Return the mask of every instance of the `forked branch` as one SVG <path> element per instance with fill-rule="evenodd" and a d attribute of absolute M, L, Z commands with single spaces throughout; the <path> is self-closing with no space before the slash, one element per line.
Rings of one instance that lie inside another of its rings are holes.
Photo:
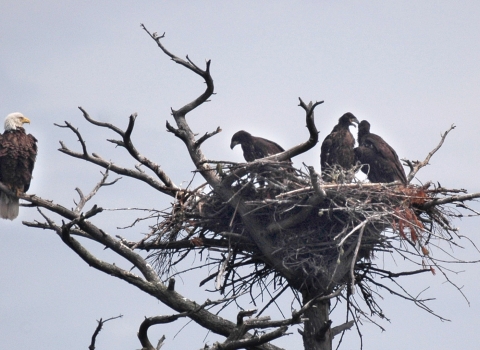
<path fill-rule="evenodd" d="M 195 100 L 176 111 L 174 109 L 172 112 L 173 115 L 179 117 L 184 116 L 188 113 L 208 100 L 209 97 L 213 94 L 214 90 L 213 80 L 210 74 L 210 60 L 207 61 L 205 70 L 202 70 L 189 59 L 188 54 L 186 57 L 186 61 L 180 58 L 168 51 L 162 43 L 161 40 L 165 37 L 165 33 L 160 36 L 156 33 L 150 33 L 145 26 L 141 24 L 142 29 L 155 41 L 160 49 L 176 63 L 181 65 L 192 71 L 196 74 L 201 76 L 205 80 L 207 87 L 204 93 L 197 98 Z"/>
<path fill-rule="evenodd" d="M 314 118 L 314 111 L 315 107 L 323 103 L 325 101 L 321 101 L 313 103 L 311 102 L 307 105 L 299 98 L 300 102 L 299 106 L 305 110 L 306 125 L 309 132 L 309 136 L 308 140 L 281 153 L 278 153 L 264 158 L 258 159 L 253 162 L 251 162 L 249 166 L 255 166 L 256 163 L 261 164 L 271 161 L 276 161 L 278 162 L 285 161 L 298 155 L 304 153 L 315 146 L 318 142 L 318 135 L 319 133 L 315 125 Z M 230 174 L 223 178 L 223 186 L 230 186 L 235 181 L 248 173 L 250 171 L 245 167 L 240 167 L 230 173 Z"/>
<path fill-rule="evenodd" d="M 101 317 L 98 321 L 97 320 L 98 324 L 92 336 L 91 343 L 88 348 L 90 350 L 94 350 L 95 348 L 96 339 L 98 335 L 102 329 L 103 325 L 108 321 L 123 317 L 123 315 L 119 315 L 119 316 L 109 318 L 105 320 L 104 321 Z"/>
<path fill-rule="evenodd" d="M 134 112 L 129 118 L 129 123 L 125 132 L 112 124 L 97 121 L 90 117 L 88 113 L 81 107 L 78 107 L 82 112 L 85 119 L 92 124 L 98 126 L 110 129 L 122 137 L 122 141 L 114 140 L 108 140 L 108 141 L 125 148 L 133 158 L 149 169 L 154 172 L 157 177 L 163 182 L 165 187 L 178 190 L 179 189 L 161 168 L 160 166 L 139 153 L 132 142 L 131 137 L 137 116 Z"/>
<path fill-rule="evenodd" d="M 110 161 L 108 161 L 95 153 L 90 154 L 87 150 L 86 144 L 77 128 L 73 127 L 70 123 L 65 122 L 65 125 L 56 125 L 63 128 L 67 128 L 73 131 L 76 135 L 82 146 L 82 152 L 75 152 L 68 148 L 63 141 L 60 141 L 61 148 L 59 148 L 59 151 L 72 157 L 79 158 L 104 168 L 104 169 L 112 171 L 118 174 L 138 179 L 144 182 L 159 191 L 170 196 L 175 197 L 175 193 L 180 189 L 177 186 L 173 184 L 169 178 L 165 176 L 164 180 L 173 187 L 168 186 L 166 183 L 162 183 L 144 172 L 119 166 Z M 158 175 L 164 172 L 158 167 L 156 174 Z M 112 130 L 117 127 L 112 126 Z"/>
<path fill-rule="evenodd" d="M 418 161 L 414 161 L 414 162 L 404 159 L 403 159 L 407 164 L 410 168 L 410 172 L 407 177 L 407 182 L 410 183 L 415 176 L 418 171 L 422 168 L 429 164 L 429 162 L 432 156 L 440 149 L 444 142 L 449 132 L 453 130 L 456 126 L 452 124 L 448 130 L 442 134 L 441 135 L 441 139 L 439 143 L 432 151 L 428 153 L 427 157 L 422 162 Z"/>
<path fill-rule="evenodd" d="M 213 169 L 210 168 L 203 153 L 199 147 L 201 143 L 214 134 L 221 131 L 220 127 L 211 135 L 208 134 L 197 141 L 193 132 L 190 128 L 186 120 L 186 115 L 191 111 L 207 101 L 214 92 L 214 86 L 213 79 L 210 73 L 210 60 L 207 61 L 205 70 L 201 69 L 190 60 L 188 55 L 185 60 L 178 57 L 167 50 L 161 41 L 164 37 L 164 35 L 159 36 L 157 33 L 150 33 L 142 23 L 141 28 L 155 41 L 160 49 L 176 63 L 181 65 L 203 78 L 206 84 L 206 89 L 202 94 L 191 102 L 176 110 L 172 109 L 172 114 L 178 127 L 176 129 L 167 122 L 167 129 L 173 133 L 182 140 L 185 144 L 193 162 L 206 181 L 214 188 L 218 187 L 220 180 Z"/>
<path fill-rule="evenodd" d="M 298 155 L 306 152 L 315 146 L 318 142 L 318 135 L 319 133 L 316 127 L 314 119 L 314 109 L 325 101 L 310 102 L 308 105 L 303 102 L 301 98 L 299 98 L 300 104 L 298 105 L 305 110 L 306 114 L 306 125 L 309 132 L 309 139 L 306 141 L 284 152 L 273 155 L 262 159 L 263 160 L 269 160 L 284 161 L 292 158 Z"/>
<path fill-rule="evenodd" d="M 80 188 L 75 188 L 75 189 L 79 195 L 80 199 L 74 211 L 79 214 L 83 209 L 86 204 L 98 191 L 101 187 L 108 186 L 115 184 L 120 178 L 118 178 L 108 183 L 106 181 L 108 177 L 109 174 L 107 169 L 104 174 L 103 172 L 102 174 L 103 176 L 99 183 L 96 184 L 96 185 L 89 194 L 85 196 Z"/>

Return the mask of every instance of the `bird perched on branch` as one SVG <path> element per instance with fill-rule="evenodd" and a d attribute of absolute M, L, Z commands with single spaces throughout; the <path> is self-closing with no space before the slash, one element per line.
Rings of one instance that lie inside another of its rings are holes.
<path fill-rule="evenodd" d="M 349 127 L 359 123 L 358 120 L 352 113 L 348 112 L 339 118 L 338 124 L 334 127 L 332 131 L 324 140 L 321 146 L 321 160 L 322 178 L 326 181 L 332 181 L 332 171 L 338 166 L 345 170 L 351 169 L 355 163 L 355 155 L 354 150 L 355 140 L 349 129 Z"/>
<path fill-rule="evenodd" d="M 230 147 L 232 150 L 236 145 L 240 144 L 242 148 L 244 157 L 247 162 L 251 162 L 257 159 L 265 158 L 266 157 L 286 151 L 282 147 L 275 142 L 259 137 L 253 136 L 249 133 L 243 130 L 242 130 L 235 133 L 232 137 Z M 290 162 L 292 160 L 287 160 Z"/>
<path fill-rule="evenodd" d="M 359 124 L 358 133 L 358 140 L 359 146 L 355 150 L 356 159 L 362 164 L 366 164 L 361 169 L 367 176 L 371 183 L 387 183 L 399 180 L 402 184 L 407 185 L 407 178 L 403 167 L 401 164 L 397 154 L 393 148 L 379 136 L 370 132 L 370 125 L 368 121 L 364 120 Z"/>
<path fill-rule="evenodd" d="M 23 126 L 24 123 L 30 123 L 30 120 L 20 113 L 16 112 L 8 115 L 5 120 L 5 132 L 0 135 L 0 181 L 16 194 L 17 196 L 11 196 L 3 192 L 0 192 L 0 218 L 12 220 L 18 216 L 19 210 L 19 200 L 18 195 L 26 192 L 29 188 L 32 177 L 32 173 L 37 153 L 36 138 L 30 134 L 27 135 Z"/>

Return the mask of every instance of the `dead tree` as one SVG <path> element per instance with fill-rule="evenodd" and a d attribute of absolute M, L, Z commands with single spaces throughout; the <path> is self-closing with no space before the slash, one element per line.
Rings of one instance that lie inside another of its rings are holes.
<path fill-rule="evenodd" d="M 129 283 L 175 310 L 177 314 L 148 317 L 139 327 L 138 336 L 143 348 L 149 350 L 161 347 L 161 342 L 155 347 L 146 335 L 149 327 L 188 318 L 210 331 L 223 336 L 224 340 L 213 345 L 210 349 L 280 349 L 269 342 L 287 334 L 288 329 L 294 325 L 303 325 L 302 335 L 305 349 L 331 350 L 333 337 L 365 319 L 375 321 L 375 317 L 385 318 L 377 296 L 382 289 L 414 303 L 428 312 L 435 314 L 420 297 L 411 295 L 396 281 L 401 277 L 415 274 L 440 272 L 450 281 L 444 265 L 448 263 L 435 257 L 435 250 L 441 240 L 454 247 L 459 245 L 460 236 L 452 223 L 453 218 L 464 215 L 464 211 L 479 215 L 466 204 L 471 200 L 480 197 L 480 193 L 467 194 L 464 190 L 448 189 L 428 183 L 424 185 L 372 184 L 357 180 L 348 184 L 323 183 L 313 168 L 295 169 L 287 160 L 309 150 L 318 143 L 318 134 L 314 121 L 314 109 L 324 101 L 306 104 L 300 98 L 300 106 L 305 112 L 308 137 L 303 143 L 279 154 L 247 163 L 237 163 L 209 160 L 202 151 L 202 144 L 220 132 L 220 128 L 198 137 L 187 123 L 187 114 L 207 101 L 215 91 L 208 60 L 204 70 L 188 59 L 184 60 L 169 52 L 162 43 L 163 35 L 152 34 L 142 25 L 164 54 L 180 65 L 202 78 L 206 85 L 205 91 L 193 101 L 171 112 L 176 125 L 166 124 L 167 130 L 185 144 L 195 170 L 206 182 L 195 188 L 183 188 L 175 184 L 156 162 L 142 155 L 131 140 L 137 115 L 131 115 L 126 129 L 96 120 L 80 107 L 84 118 L 93 125 L 116 135 L 117 139 L 107 139 L 115 145 L 125 149 L 140 166 L 133 168 L 122 167 L 89 151 L 81 132 L 69 122 L 58 126 L 73 131 L 81 146 L 81 150 L 72 150 L 63 141 L 59 152 L 104 168 L 103 178 L 87 196 L 78 188 L 79 199 L 74 209 L 34 195 L 22 195 L 22 199 L 37 208 L 43 219 L 24 223 L 30 227 L 53 231 L 73 251 L 91 267 Z M 143 182 L 156 191 L 172 198 L 173 203 L 169 211 L 153 210 L 133 224 L 149 222 L 149 233 L 134 242 L 107 232 L 93 223 L 92 218 L 102 213 L 102 206 L 86 207 L 90 200 L 102 187 L 115 184 L 117 180 L 107 182 L 111 172 Z M 192 302 L 175 290 L 175 283 L 173 266 L 190 254 L 197 253 L 208 256 L 199 263 L 207 275 L 200 285 L 211 283 L 221 296 L 217 301 Z M 262 310 L 240 310 L 235 323 L 209 311 L 213 305 L 227 306 L 245 294 L 253 295 L 254 290 L 270 299 Z M 86 238 L 108 248 L 134 266 L 135 270 L 127 270 L 98 258 L 85 248 L 76 237 Z M 266 316 L 259 317 L 287 290 L 298 300 L 298 310 L 291 310 L 285 319 L 273 320 Z M 413 270 L 388 271 L 381 268 L 374 261 L 379 254 L 399 255 L 418 266 Z M 340 301 L 345 308 L 345 323 L 333 326 L 329 316 L 331 303 Z M 405 161 L 411 169 L 408 179 L 412 179 L 442 144 L 452 126 L 442 137 L 439 146 L 422 162 Z M 0 183 L 0 190 L 8 192 L 7 188 Z"/>

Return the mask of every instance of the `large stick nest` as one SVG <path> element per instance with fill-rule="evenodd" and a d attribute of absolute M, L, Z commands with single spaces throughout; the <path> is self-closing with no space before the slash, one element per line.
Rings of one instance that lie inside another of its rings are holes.
<path fill-rule="evenodd" d="M 251 233 L 245 225 L 245 220 L 254 220 L 261 224 L 273 248 L 275 259 L 295 277 L 287 279 L 288 284 L 298 291 L 319 290 L 328 292 L 343 284 L 354 285 L 371 267 L 371 259 L 377 252 L 392 251 L 413 255 L 422 269 L 433 269 L 434 261 L 430 258 L 429 245 L 432 240 L 450 240 L 456 229 L 451 226 L 450 221 L 455 212 L 438 205 L 430 205 L 434 199 L 459 191 L 427 186 L 366 183 L 358 180 L 347 184 L 318 183 L 318 174 L 300 171 L 280 163 L 255 162 L 230 166 L 217 167 L 217 171 L 226 179 L 240 169 L 245 175 L 236 179 L 231 186 L 250 210 L 241 217 L 231 203 L 233 198 L 226 202 L 214 191 L 202 186 L 194 190 L 182 192 L 177 198 L 170 211 L 163 214 L 159 224 L 152 227 L 152 233 L 141 243 L 153 249 L 160 248 L 151 254 L 151 258 L 160 273 L 165 277 L 173 275 L 172 267 L 192 251 L 209 252 L 205 265 L 218 265 L 204 282 L 215 279 L 217 289 L 229 293 L 238 293 L 244 290 L 251 290 L 253 284 L 263 287 L 274 281 L 276 289 L 285 285 L 284 274 L 264 259 L 261 248 L 256 245 Z M 355 178 L 351 172 L 336 178 Z M 221 254 L 212 256 L 211 251 L 217 251 Z"/>

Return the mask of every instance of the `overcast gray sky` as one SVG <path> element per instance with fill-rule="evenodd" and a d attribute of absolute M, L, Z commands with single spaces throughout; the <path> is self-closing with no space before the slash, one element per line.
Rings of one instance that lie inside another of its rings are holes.
<path fill-rule="evenodd" d="M 133 138 L 141 152 L 158 162 L 177 184 L 190 181 L 192 167 L 183 144 L 165 130 L 165 120 L 171 120 L 170 108 L 179 108 L 203 92 L 204 84 L 197 76 L 170 61 L 140 27 L 143 22 L 149 30 L 167 34 L 163 44 L 180 57 L 187 55 L 200 66 L 209 58 L 216 91 L 210 102 L 189 115 L 190 126 L 200 134 L 220 126 L 224 131 L 203 145 L 207 158 L 242 161 L 241 149 L 229 150 L 230 135 L 241 129 L 273 140 L 287 148 L 304 141 L 308 135 L 298 97 L 305 101 L 326 100 L 316 110 L 316 122 L 322 140 L 347 110 L 371 123 L 373 132 L 381 135 L 394 147 L 401 158 L 422 159 L 437 145 L 441 134 L 453 123 L 457 126 L 428 166 L 418 174 L 419 181 L 439 181 L 444 187 L 480 191 L 478 180 L 480 139 L 480 1 L 264 1 L 134 1 L 2 1 L 0 6 L 0 117 L 19 110 L 32 120 L 27 129 L 39 139 L 39 154 L 30 192 L 72 207 L 76 186 L 87 192 L 100 178 L 99 169 L 58 153 L 58 139 L 77 149 L 79 144 L 71 133 L 52 124 L 68 120 L 80 128 L 90 149 L 125 166 L 133 164 L 121 149 L 116 149 L 103 140 L 115 136 L 84 123 L 77 107 L 82 105 L 93 117 L 124 127 L 133 111 L 139 114 Z M 136 333 L 142 317 L 173 313 L 169 309 L 122 282 L 91 269 L 50 232 L 24 228 L 20 221 L 39 219 L 39 214 L 32 208 L 21 208 L 20 218 L 12 222 L 0 221 L 0 348 L 86 349 L 98 319 L 123 314 L 125 318 L 107 323 L 98 340 L 97 349 L 139 349 Z M 471 306 L 439 275 L 413 278 L 407 283 L 415 294 L 430 286 L 426 295 L 437 298 L 429 306 L 453 322 L 443 322 L 400 299 L 385 298 L 383 305 L 391 322 L 380 321 L 386 332 L 366 323 L 361 330 L 365 349 L 428 349 L 477 348 L 480 306 L 478 295 L 480 266 L 473 265 L 452 267 L 466 272 L 451 276 L 471 301 Z M 165 208 L 169 200 L 130 180 L 122 179 L 118 186 L 103 189 L 94 202 L 110 209 L 131 206 Z M 180 326 L 154 329 L 152 335 L 167 335 L 166 349 L 200 348 L 204 338 L 211 344 L 216 338 L 191 324 L 173 339 Z M 109 212 L 96 221 L 112 233 L 138 237 L 139 231 L 117 232 L 116 227 L 129 225 L 131 217 Z M 477 217 L 456 222 L 464 234 L 479 244 Z M 294 160 L 296 167 L 305 162 L 319 168 L 319 146 Z M 189 279 L 178 282 L 178 291 L 200 303 Z M 359 349 L 359 336 L 352 330 L 344 337 L 343 349 Z M 277 343 L 292 349 L 301 341 L 297 333 Z M 467 244 L 468 249 L 458 252 L 466 259 L 479 259 L 479 255 Z M 344 315 L 337 314 L 332 321 L 340 323 Z M 109 254 L 93 247 L 100 254 Z"/>

